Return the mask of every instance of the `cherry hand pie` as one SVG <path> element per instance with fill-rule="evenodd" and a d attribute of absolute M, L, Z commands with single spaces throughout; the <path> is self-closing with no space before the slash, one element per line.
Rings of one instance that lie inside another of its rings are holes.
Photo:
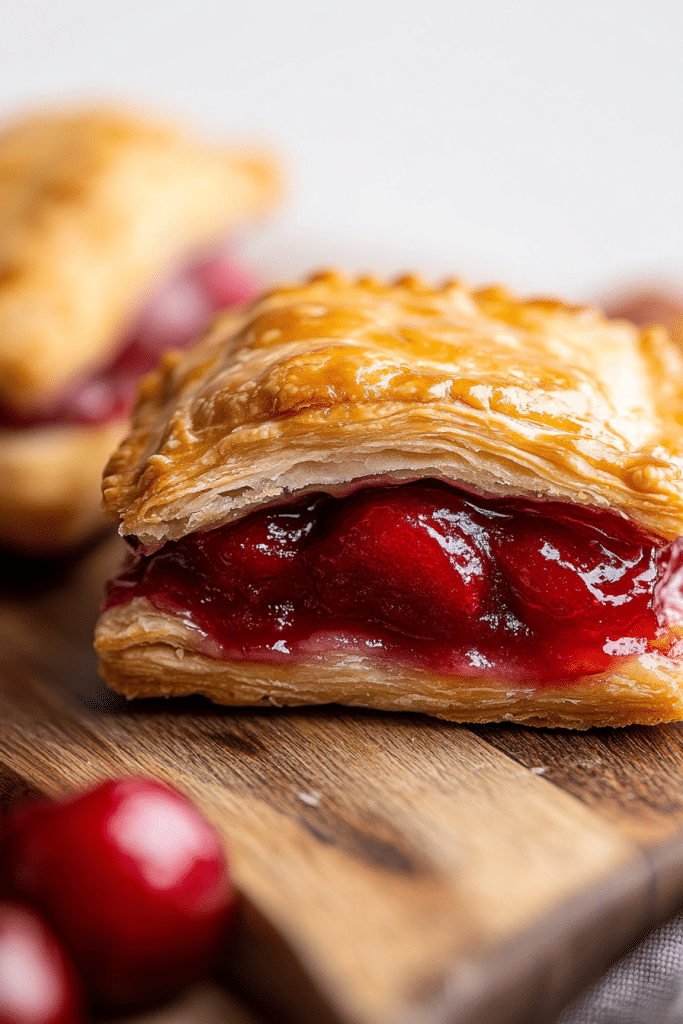
<path fill-rule="evenodd" d="M 105 500 L 131 550 L 126 563 L 110 583 L 95 636 L 104 680 L 127 697 L 201 693 L 226 705 L 302 705 L 328 702 L 427 713 L 458 722 L 512 721 L 579 728 L 683 719 L 683 364 L 665 332 L 606 319 L 600 312 L 547 300 L 519 301 L 501 287 L 473 291 L 455 280 L 433 288 L 410 276 L 389 284 L 324 272 L 301 285 L 271 291 L 247 307 L 221 315 L 194 350 L 164 355 L 158 371 L 144 380 L 131 432 L 110 460 L 103 484 Z"/>
<path fill-rule="evenodd" d="M 44 554 L 79 541 L 101 524 L 100 479 L 106 459 L 125 432 L 139 376 L 156 366 L 161 350 L 195 340 L 219 308 L 254 297 L 255 289 L 249 277 L 223 252 L 225 241 L 242 222 L 268 209 L 279 192 L 278 172 L 269 156 L 214 148 L 180 130 L 121 110 L 93 109 L 31 115 L 7 124 L 0 134 L 0 543 Z"/>

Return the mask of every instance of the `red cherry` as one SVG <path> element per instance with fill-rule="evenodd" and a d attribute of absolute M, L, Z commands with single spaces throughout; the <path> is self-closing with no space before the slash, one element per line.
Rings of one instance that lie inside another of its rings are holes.
<path fill-rule="evenodd" d="M 81 989 L 74 970 L 49 928 L 32 908 L 13 902 L 0 902 L 0 1024 L 79 1024 L 83 1021 Z"/>
<path fill-rule="evenodd" d="M 653 549 L 625 541 L 588 535 L 541 517 L 508 521 L 492 540 L 497 560 L 511 590 L 521 604 L 521 613 L 529 624 L 547 625 L 548 619 L 570 623 L 588 631 L 604 629 L 605 622 L 618 632 L 646 613 L 650 604 L 656 571 Z"/>
<path fill-rule="evenodd" d="M 195 807 L 179 793 L 157 782 L 133 778 L 110 782 L 59 803 L 29 805 L 19 810 L 8 823 L 0 864 L 9 889 L 17 897 L 33 904 L 46 918 L 76 963 L 93 1002 L 109 1009 L 122 1009 L 151 1003 L 181 990 L 207 973 L 234 905 L 234 894 L 219 837 Z"/>
<path fill-rule="evenodd" d="M 482 614 L 489 592 L 490 562 L 483 546 L 478 545 L 483 530 L 474 522 L 464 499 L 435 490 L 401 487 L 369 490 L 357 496 L 342 511 L 324 542 L 309 552 L 309 567 L 321 598 L 330 611 L 367 619 L 418 637 L 446 636 Z"/>

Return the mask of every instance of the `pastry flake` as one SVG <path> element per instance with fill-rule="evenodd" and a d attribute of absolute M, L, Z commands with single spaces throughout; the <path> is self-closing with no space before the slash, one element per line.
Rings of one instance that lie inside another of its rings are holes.
<path fill-rule="evenodd" d="M 679 582 L 683 528 L 681 357 L 664 332 L 608 320 L 598 311 L 547 300 L 519 301 L 501 287 L 474 291 L 455 280 L 435 289 L 412 275 L 390 284 L 323 272 L 300 286 L 276 288 L 246 308 L 220 317 L 194 351 L 169 355 L 143 384 L 132 430 L 108 463 L 103 486 L 106 505 L 136 552 L 112 586 L 95 638 L 104 679 L 128 696 L 200 692 L 226 704 L 335 702 L 425 712 L 456 721 L 515 721 L 576 727 L 662 721 L 683 717 L 683 609 Z M 207 597 L 185 601 L 184 578 Z"/>

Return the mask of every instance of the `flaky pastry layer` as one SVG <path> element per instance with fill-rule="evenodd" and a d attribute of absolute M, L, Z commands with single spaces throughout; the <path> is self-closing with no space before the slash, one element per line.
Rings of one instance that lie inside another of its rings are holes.
<path fill-rule="evenodd" d="M 124 435 L 128 426 L 128 420 L 116 420 L 102 426 L 83 425 L 0 430 L 0 545 L 35 556 L 51 555 L 78 543 L 108 526 L 101 512 L 100 478 L 102 470 L 112 450 Z"/>
<path fill-rule="evenodd" d="M 7 125 L 0 135 L 0 399 L 17 408 L 31 408 L 71 379 L 104 360 L 142 301 L 178 259 L 223 238 L 244 220 L 262 212 L 280 193 L 279 173 L 268 155 L 212 147 L 189 133 L 121 110 L 105 108 L 32 114 Z"/>
<path fill-rule="evenodd" d="M 112 689 L 130 698 L 202 694 L 217 703 L 233 706 L 301 706 L 331 703 L 393 711 L 420 712 L 454 722 L 474 723 L 512 721 L 530 725 L 584 729 L 595 726 L 622 726 L 628 724 L 654 724 L 683 719 L 683 667 L 681 660 L 650 653 L 625 661 L 609 673 L 579 678 L 568 683 L 521 686 L 501 680 L 448 676 L 393 662 L 343 652 L 288 664 L 228 661 L 198 653 L 193 647 L 193 631 L 180 618 L 158 611 L 144 598 L 138 598 L 105 611 L 98 622 L 95 641 L 102 677 Z"/>
<path fill-rule="evenodd" d="M 323 272 L 302 285 L 272 290 L 245 310 L 220 316 L 198 347 L 183 356 L 172 352 L 143 384 L 132 431 L 109 461 L 103 485 L 106 507 L 120 522 L 121 534 L 137 537 L 148 550 L 194 531 L 214 527 L 258 507 L 309 490 L 341 494 L 366 483 L 436 477 L 483 495 L 550 499 L 614 510 L 659 540 L 671 540 L 683 533 L 683 365 L 680 354 L 662 329 L 640 330 L 625 322 L 607 320 L 600 312 L 547 300 L 520 301 L 500 287 L 474 291 L 456 280 L 436 289 L 411 276 L 390 284 Z"/>

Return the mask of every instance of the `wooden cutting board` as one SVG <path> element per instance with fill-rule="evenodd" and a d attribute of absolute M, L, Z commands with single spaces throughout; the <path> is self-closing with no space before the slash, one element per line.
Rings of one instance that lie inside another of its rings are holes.
<path fill-rule="evenodd" d="M 224 976 L 269 1020 L 306 1024 L 484 1024 L 548 1024 L 564 1002 L 647 929 L 683 904 L 683 727 L 675 726 L 570 733 L 510 726 L 459 727 L 420 716 L 339 709 L 231 711 L 201 700 L 128 702 L 108 693 L 97 678 L 90 638 L 103 581 L 120 557 L 119 541 L 109 540 L 69 563 L 29 571 L 25 563 L 5 558 L 0 609 L 0 796 L 6 804 L 31 789 L 53 795 L 111 776 L 139 771 L 172 782 L 197 802 L 222 833 L 244 898 L 237 947 L 224 957 Z"/>

